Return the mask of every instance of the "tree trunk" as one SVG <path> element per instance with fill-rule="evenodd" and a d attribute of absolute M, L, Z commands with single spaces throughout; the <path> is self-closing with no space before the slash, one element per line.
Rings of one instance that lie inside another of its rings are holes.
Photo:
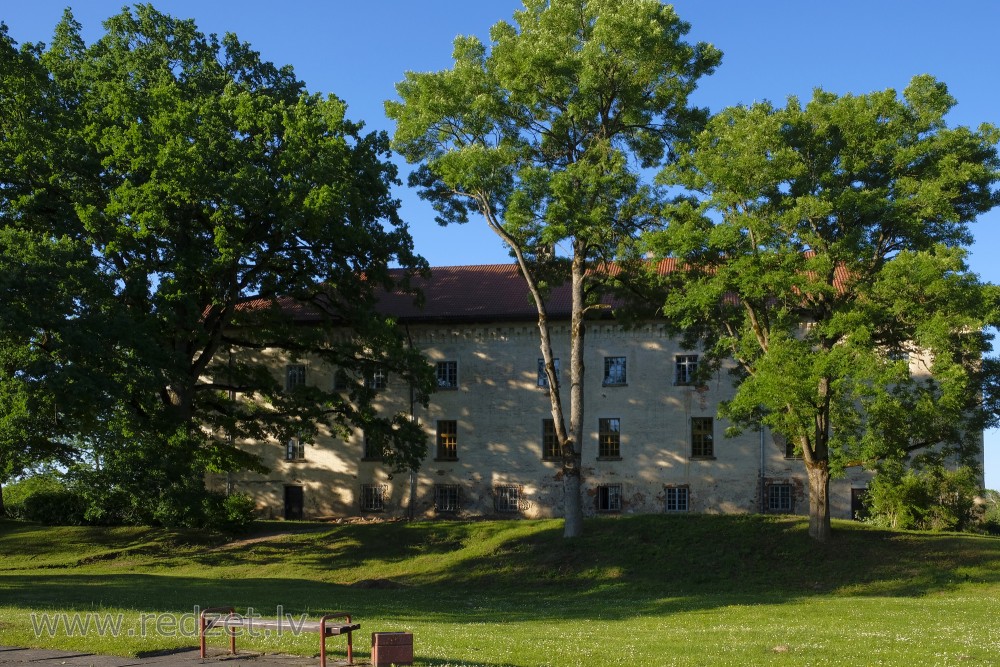
<path fill-rule="evenodd" d="M 831 526 L 829 500 L 829 484 L 830 476 L 828 463 L 825 459 L 807 465 L 807 472 L 809 484 L 809 536 L 819 542 L 827 542 L 831 536 Z"/>
<path fill-rule="evenodd" d="M 583 530 L 582 503 L 582 452 L 584 421 L 584 406 L 583 393 L 585 369 L 584 360 L 584 300 L 585 246 L 577 240 L 572 263 L 571 282 L 572 298 L 571 349 L 570 428 L 569 444 L 573 447 L 564 453 L 564 510 L 565 514 L 564 537 L 568 538 L 580 536 Z"/>
<path fill-rule="evenodd" d="M 6 511 L 3 496 L 3 486 L 0 482 L 0 517 L 6 517 Z"/>

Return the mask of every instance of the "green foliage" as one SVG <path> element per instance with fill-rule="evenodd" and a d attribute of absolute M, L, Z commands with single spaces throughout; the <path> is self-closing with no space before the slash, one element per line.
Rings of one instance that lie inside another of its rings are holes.
<path fill-rule="evenodd" d="M 967 530 L 979 524 L 982 510 L 975 503 L 981 491 L 977 470 L 967 467 L 949 469 L 939 463 L 914 468 L 906 466 L 897 461 L 888 461 L 882 464 L 868 488 L 866 503 L 869 514 L 867 521 L 876 526 L 895 529 L 952 530 Z"/>
<path fill-rule="evenodd" d="M 24 499 L 22 515 L 24 519 L 50 525 L 80 525 L 85 523 L 86 513 L 86 501 L 79 492 L 71 488 L 44 489 L 33 492 Z"/>
<path fill-rule="evenodd" d="M 26 499 L 39 492 L 57 492 L 65 489 L 65 484 L 59 475 L 53 472 L 43 472 L 35 474 L 30 474 L 14 482 L 4 485 L 2 489 L 4 506 L 8 517 L 16 519 L 26 519 L 24 507 Z"/>
<path fill-rule="evenodd" d="M 722 56 L 712 45 L 682 41 L 690 26 L 679 19 L 672 7 L 653 0 L 526 0 L 512 23 L 501 21 L 492 27 L 490 48 L 474 37 L 455 38 L 453 68 L 436 72 L 411 72 L 396 86 L 400 101 L 386 101 L 386 115 L 397 122 L 392 146 L 417 168 L 409 180 L 435 208 L 439 224 L 468 222 L 470 213 L 479 213 L 517 260 L 537 308 L 542 355 L 548 375 L 552 416 L 563 455 L 563 477 L 568 485 L 578 482 L 583 434 L 583 362 L 569 366 L 569 429 L 563 414 L 560 385 L 556 381 L 546 302 L 547 288 L 563 283 L 572 285 L 571 359 L 583 359 L 584 315 L 601 304 L 609 290 L 631 274 L 626 270 L 615 276 L 596 269 L 601 263 L 638 261 L 635 241 L 643 231 L 660 226 L 656 211 L 661 195 L 644 176 L 643 169 L 662 163 L 672 143 L 701 127 L 708 112 L 687 105 L 700 77 L 712 72 Z M 566 486 L 566 531 L 570 537 L 581 529 L 579 488 Z"/>
<path fill-rule="evenodd" d="M 348 120 L 342 100 L 308 93 L 289 67 L 276 67 L 231 34 L 204 36 L 195 25 L 140 4 L 108 19 L 103 36 L 85 45 L 79 26 L 68 11 L 49 45 L 18 46 L 0 29 L 0 290 L 0 481 L 42 460 L 102 459 L 95 490 L 109 501 L 90 503 L 100 522 L 143 516 L 168 525 L 188 525 L 197 516 L 205 470 L 260 469 L 260 463 L 231 444 L 244 439 L 282 443 L 295 434 L 307 438 L 323 427 L 338 433 L 360 426 L 384 433 L 391 464 L 412 468 L 426 451 L 423 433 L 373 408 L 374 392 L 360 383 L 346 396 L 321 386 L 288 393 L 273 368 L 276 359 L 315 358 L 359 379 L 377 368 L 413 386 L 420 401 L 433 384 L 433 369 L 405 344 L 398 327 L 375 312 L 376 291 L 393 286 L 390 262 L 408 271 L 423 268 L 390 190 L 397 181 L 385 134 L 364 133 L 362 124 Z M 330 344 L 332 329 L 352 328 L 355 338 Z M 307 318 L 313 326 L 297 326 L 295 318 Z"/>
<path fill-rule="evenodd" d="M 797 444 L 810 476 L 810 509 L 816 536 L 829 536 L 828 479 L 850 465 L 870 465 L 939 443 L 961 460 L 974 453 L 982 429 L 995 423 L 1000 412 L 993 390 L 998 377 L 996 364 L 981 357 L 991 349 L 986 327 L 997 322 L 997 290 L 967 271 L 965 246 L 971 241 L 969 224 L 1000 201 L 997 191 L 999 130 L 992 126 L 947 128 L 944 117 L 955 102 L 942 82 L 918 75 L 900 96 L 894 90 L 841 97 L 818 89 L 805 107 L 792 97 L 782 109 L 765 102 L 721 111 L 695 139 L 680 147 L 680 159 L 661 173 L 662 183 L 683 186 L 695 194 L 664 208 L 671 224 L 664 231 L 649 235 L 650 248 L 677 261 L 677 271 L 667 278 L 664 314 L 681 328 L 688 345 L 706 350 L 705 373 L 735 359 L 738 391 L 721 411 L 739 430 L 762 422 Z"/>
<path fill-rule="evenodd" d="M 206 525 L 215 530 L 231 533 L 243 533 L 249 530 L 255 519 L 256 503 L 252 496 L 244 493 L 235 493 L 230 495 L 212 494 L 206 496 L 205 501 Z"/>

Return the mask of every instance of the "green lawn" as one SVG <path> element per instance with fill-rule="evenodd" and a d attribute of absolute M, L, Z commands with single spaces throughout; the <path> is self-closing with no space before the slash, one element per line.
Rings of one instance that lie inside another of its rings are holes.
<path fill-rule="evenodd" d="M 334 609 L 350 610 L 362 625 L 357 654 L 367 656 L 369 631 L 413 631 L 418 665 L 559 666 L 563 665 L 1000 665 L 1000 538 L 876 531 L 854 523 L 837 521 L 831 545 L 811 544 L 803 519 L 786 517 L 658 515 L 589 520 L 584 538 L 565 543 L 558 521 L 428 522 L 342 525 L 265 523 L 245 540 L 150 529 L 54 528 L 0 522 L 0 644 L 78 649 L 126 655 L 196 645 L 191 614 L 195 606 L 231 605 L 272 617 L 279 605 L 294 616 Z M 123 624 L 114 637 L 91 628 L 84 636 L 68 636 L 64 625 L 36 637 L 32 617 L 75 612 L 123 615 Z M 315 635 L 239 639 L 240 648 L 311 655 L 317 652 Z M 187 634 L 172 628 L 178 614 Z"/>

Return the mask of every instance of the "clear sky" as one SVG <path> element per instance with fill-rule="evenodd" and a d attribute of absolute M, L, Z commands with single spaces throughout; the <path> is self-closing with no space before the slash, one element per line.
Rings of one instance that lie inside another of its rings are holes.
<path fill-rule="evenodd" d="M 692 24 L 689 40 L 712 42 L 724 52 L 723 63 L 714 75 L 704 79 L 693 101 L 716 112 L 729 105 L 765 100 L 782 103 L 789 94 L 806 101 L 817 86 L 836 93 L 862 93 L 889 88 L 902 90 L 914 75 L 928 73 L 945 82 L 958 102 L 949 123 L 976 126 L 985 121 L 1000 125 L 1000 81 L 996 74 L 996 26 L 1000 24 L 1000 2 L 989 0 L 841 0 L 829 3 L 800 0 L 678 0 L 673 3 L 680 17 Z M 363 120 L 370 129 L 393 131 L 384 114 L 382 101 L 394 97 L 394 85 L 407 70 L 432 71 L 449 67 L 454 36 L 474 33 L 486 41 L 489 27 L 500 20 L 510 20 L 519 0 L 293 0 L 280 3 L 269 0 L 157 0 L 157 9 L 181 18 L 194 18 L 202 32 L 233 32 L 277 65 L 291 64 L 310 92 L 333 93 L 348 102 L 350 119 Z M 430 209 L 405 187 L 398 188 L 402 216 L 409 223 L 417 250 L 434 266 L 510 262 L 498 239 L 474 220 L 462 227 L 438 228 Z M 0 16 L 17 42 L 48 41 L 64 8 L 70 4 L 89 44 L 102 33 L 101 22 L 127 4 L 124 0 L 2 0 Z M 1000 209 L 983 216 L 972 228 L 976 239 L 969 264 L 983 280 L 1000 283 Z M 986 481 L 989 488 L 1000 489 L 1000 432 L 988 432 L 986 450 Z"/>

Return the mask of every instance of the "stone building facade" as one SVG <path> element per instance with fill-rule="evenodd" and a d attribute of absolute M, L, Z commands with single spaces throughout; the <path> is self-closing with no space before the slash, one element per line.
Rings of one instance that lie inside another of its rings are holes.
<path fill-rule="evenodd" d="M 389 517 L 496 516 L 550 517 L 562 515 L 563 487 L 551 433 L 548 390 L 542 373 L 535 313 L 515 265 L 438 268 L 422 287 L 426 304 L 420 309 L 400 295 L 387 295 L 382 306 L 406 327 L 410 340 L 436 366 L 439 388 L 426 408 L 409 404 L 409 387 L 378 376 L 380 409 L 411 414 L 426 429 L 429 453 L 418 473 L 393 474 L 366 446 L 363 432 L 344 440 L 323 432 L 314 444 L 263 442 L 242 443 L 270 468 L 270 474 L 244 473 L 213 479 L 214 485 L 252 494 L 263 517 L 309 518 L 377 515 Z M 753 512 L 808 513 L 805 467 L 781 439 L 764 429 L 725 438 L 727 423 L 716 415 L 718 403 L 733 394 L 729 374 L 720 372 L 702 387 L 687 381 L 698 360 L 698 351 L 683 349 L 659 321 L 628 329 L 608 319 L 589 323 L 586 335 L 583 466 L 584 511 L 590 514 L 682 512 L 725 513 Z M 846 478 L 831 481 L 831 515 L 847 519 L 855 514 L 869 474 L 853 468 Z M 275 369 L 296 381 L 334 387 L 336 369 L 307 361 L 289 365 L 276 358 Z M 568 296 L 555 291 L 550 304 L 555 356 L 569 361 Z"/>

